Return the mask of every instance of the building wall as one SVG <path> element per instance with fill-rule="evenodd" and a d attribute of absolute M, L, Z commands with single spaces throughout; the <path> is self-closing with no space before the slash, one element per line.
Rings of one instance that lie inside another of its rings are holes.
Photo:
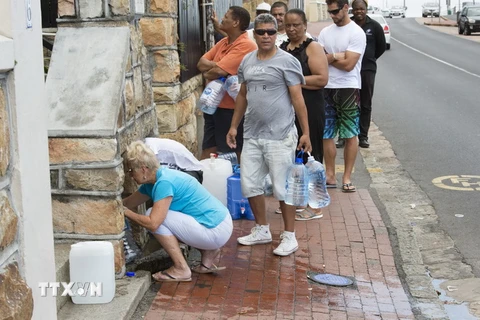
<path fill-rule="evenodd" d="M 56 319 L 55 299 L 51 297 L 41 297 L 38 282 L 55 281 L 55 271 L 53 249 L 52 215 L 49 183 L 48 162 L 46 107 L 44 101 L 43 63 L 42 59 L 40 1 L 31 1 L 31 24 L 27 24 L 25 2 L 8 0 L 0 2 L 0 317 L 8 319 Z"/>

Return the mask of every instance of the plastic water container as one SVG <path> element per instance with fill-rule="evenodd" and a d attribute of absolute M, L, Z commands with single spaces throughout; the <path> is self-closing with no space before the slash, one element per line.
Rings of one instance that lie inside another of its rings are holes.
<path fill-rule="evenodd" d="M 295 159 L 295 164 L 291 165 L 287 173 L 287 175 L 285 201 L 286 204 L 296 206 L 306 206 L 308 201 L 308 175 L 307 168 L 303 164 L 303 151 L 302 156 Z"/>
<path fill-rule="evenodd" d="M 236 100 L 236 98 L 239 92 L 240 88 L 241 85 L 238 83 L 238 79 L 237 75 L 230 75 L 232 76 L 228 76 L 227 80 L 225 81 L 224 88 L 226 90 L 227 94 L 231 96 L 233 100 Z"/>
<path fill-rule="evenodd" d="M 244 198 L 241 191 L 240 173 L 239 170 L 227 179 L 227 207 L 232 217 L 232 220 L 237 220 L 243 218 L 250 220 L 255 220 L 255 218 L 252 211 L 247 198 Z"/>
<path fill-rule="evenodd" d="M 308 161 L 305 165 L 308 171 L 309 177 L 309 185 L 308 183 L 309 195 L 308 202 L 309 206 L 316 209 L 319 208 L 324 208 L 330 204 L 330 197 L 327 190 L 326 183 L 326 176 L 325 169 L 322 163 L 315 160 L 313 156 L 309 156 Z"/>
<path fill-rule="evenodd" d="M 102 304 L 111 302 L 115 295 L 115 277 L 114 252 L 112 243 L 105 241 L 87 241 L 72 244 L 69 256 L 70 272 L 70 281 L 75 283 L 71 291 L 76 294 L 72 298 L 72 302 L 76 304 Z M 101 295 L 94 294 L 94 288 L 90 284 L 101 285 Z"/>
<path fill-rule="evenodd" d="M 223 159 L 228 160 L 231 162 L 232 166 L 238 165 L 238 158 L 236 152 L 229 152 L 227 153 L 219 153 L 217 157 L 219 159 Z"/>
<path fill-rule="evenodd" d="M 226 79 L 224 76 L 220 78 L 212 81 L 208 83 L 199 99 L 199 106 L 200 110 L 207 114 L 214 114 L 225 94 L 224 83 Z"/>
<path fill-rule="evenodd" d="M 231 162 L 227 160 L 223 159 L 217 159 L 215 153 L 210 154 L 210 159 L 206 159 L 199 161 L 203 166 L 203 181 L 202 185 L 215 197 L 219 200 L 227 207 L 227 179 L 231 176 L 233 172 Z"/>

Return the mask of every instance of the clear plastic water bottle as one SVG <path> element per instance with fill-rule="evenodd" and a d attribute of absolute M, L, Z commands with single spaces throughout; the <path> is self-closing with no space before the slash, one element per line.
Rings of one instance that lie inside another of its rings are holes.
<path fill-rule="evenodd" d="M 226 79 L 224 76 L 220 78 L 212 81 L 208 83 L 199 99 L 199 107 L 201 111 L 205 113 L 210 115 L 214 114 L 225 94 L 224 83 Z"/>
<path fill-rule="evenodd" d="M 238 158 L 236 152 L 230 152 L 226 153 L 218 153 L 218 154 L 217 158 L 222 159 L 224 159 L 230 161 L 232 164 L 232 166 L 238 165 Z"/>
<path fill-rule="evenodd" d="M 326 183 L 326 176 L 325 169 L 322 163 L 315 160 L 313 156 L 309 156 L 308 161 L 305 165 L 308 171 L 309 177 L 309 185 L 308 183 L 309 194 L 308 203 L 311 208 L 324 208 L 330 204 L 330 197 L 327 190 Z"/>
<path fill-rule="evenodd" d="M 268 173 L 265 179 L 264 192 L 265 197 L 266 196 L 269 196 L 273 194 L 273 184 L 271 178 L 269 174 Z"/>
<path fill-rule="evenodd" d="M 224 88 L 228 94 L 232 97 L 235 101 L 238 94 L 240 89 L 240 85 L 238 82 L 238 76 L 236 75 L 230 75 L 225 82 L 224 87 Z"/>
<path fill-rule="evenodd" d="M 298 206 L 306 206 L 308 201 L 308 172 L 306 168 L 303 163 L 303 150 L 300 157 L 295 158 L 295 163 L 288 169 L 287 176 L 286 186 L 285 203 L 289 205 Z"/>

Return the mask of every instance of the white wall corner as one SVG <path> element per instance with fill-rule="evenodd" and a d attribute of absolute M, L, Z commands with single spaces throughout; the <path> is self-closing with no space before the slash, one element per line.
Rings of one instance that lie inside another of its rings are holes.
<path fill-rule="evenodd" d="M 12 39 L 0 35 L 0 72 L 5 72 L 9 70 L 13 69 L 15 63 L 14 56 L 14 44 Z"/>

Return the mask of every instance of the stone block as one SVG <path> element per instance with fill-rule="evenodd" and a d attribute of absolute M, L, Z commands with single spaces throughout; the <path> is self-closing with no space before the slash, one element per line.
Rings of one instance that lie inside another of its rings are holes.
<path fill-rule="evenodd" d="M 50 170 L 50 179 L 51 189 L 58 189 L 59 187 L 59 171 L 57 170 Z"/>
<path fill-rule="evenodd" d="M 151 0 L 150 3 L 150 12 L 153 13 L 174 13 L 176 14 L 178 10 L 177 1 L 154 0 L 153 0 Z"/>
<path fill-rule="evenodd" d="M 142 69 L 142 73 L 144 76 L 147 75 L 151 75 L 152 73 L 152 67 L 150 63 L 150 55 L 148 51 L 145 46 L 144 47 L 142 42 L 142 48 L 141 46 L 139 61 L 141 64 Z"/>
<path fill-rule="evenodd" d="M 143 104 L 145 108 L 147 108 L 153 105 L 154 102 L 153 99 L 152 82 L 150 78 L 146 80 L 145 79 L 142 83 L 143 87 Z"/>
<path fill-rule="evenodd" d="M 175 105 L 169 104 L 167 105 L 157 105 L 156 107 L 156 111 L 158 122 L 158 128 L 160 132 L 174 132 L 178 129 L 176 118 L 176 114 Z"/>
<path fill-rule="evenodd" d="M 192 93 L 186 98 L 178 102 L 175 107 L 176 113 L 176 123 L 178 127 L 185 125 L 190 119 L 191 115 L 195 114 L 194 113 L 195 108 L 196 104 L 195 95 Z"/>
<path fill-rule="evenodd" d="M 181 143 L 187 147 L 192 152 L 196 153 L 197 140 L 196 119 L 194 115 L 191 115 L 187 124 L 177 129 L 177 131 L 168 133 L 160 133 L 160 138 L 165 138 L 172 139 Z"/>
<path fill-rule="evenodd" d="M 116 191 L 121 189 L 124 179 L 124 172 L 122 166 L 115 167 L 117 168 L 99 169 L 71 169 L 65 170 L 65 179 L 68 189 L 81 190 L 104 191 Z"/>
<path fill-rule="evenodd" d="M 114 16 L 127 15 L 130 13 L 130 0 L 108 0 L 108 3 L 111 11 Z"/>
<path fill-rule="evenodd" d="M 176 45 L 177 39 L 177 23 L 176 19 L 165 17 L 157 18 L 143 17 L 140 21 L 140 26 L 142 34 L 143 40 L 145 46 L 172 46 Z"/>
<path fill-rule="evenodd" d="M 7 195 L 3 190 L 0 194 L 0 250 L 2 250 L 6 247 L 12 243 L 16 236 L 17 231 L 18 227 L 18 218 L 13 209 Z"/>
<path fill-rule="evenodd" d="M 132 78 L 127 78 L 125 84 L 124 95 L 126 111 L 126 117 L 127 121 L 131 119 L 134 115 L 135 113 L 134 92 L 134 84 Z"/>
<path fill-rule="evenodd" d="M 59 27 L 56 34 L 53 52 L 45 87 L 46 101 L 48 113 L 48 131 L 49 137 L 87 137 L 95 136 L 112 137 L 116 131 L 117 117 L 122 104 L 122 88 L 125 82 L 126 61 L 130 53 L 130 31 L 127 26 L 117 27 L 92 27 L 79 28 Z"/>
<path fill-rule="evenodd" d="M 95 235 L 106 235 L 110 234 L 115 235 L 121 233 L 124 227 L 123 205 L 120 199 L 115 199 L 81 196 L 60 196 L 52 195 L 52 207 L 54 232 L 59 233 L 71 233 Z"/>
<path fill-rule="evenodd" d="M 142 67 L 138 66 L 134 68 L 133 73 L 134 94 L 134 103 L 137 110 L 142 110 L 144 100 L 143 91 L 143 80 L 142 75 L 141 68 Z"/>
<path fill-rule="evenodd" d="M 114 251 L 114 255 L 115 273 L 118 274 L 123 271 L 122 270 L 125 263 L 125 258 L 123 240 L 116 240 L 112 241 L 109 241 L 112 243 Z"/>
<path fill-rule="evenodd" d="M 4 89 L 0 86 L 0 176 L 4 176 L 8 167 L 10 159 L 10 143 L 9 122 L 9 118 L 8 114 L 7 107 L 8 106 Z"/>
<path fill-rule="evenodd" d="M 23 278 L 19 274 L 17 263 L 11 263 L 0 272 L 0 315 L 2 319 L 17 320 L 31 319 L 33 314 L 33 303 L 32 290 L 27 285 Z"/>
<path fill-rule="evenodd" d="M 58 15 L 60 18 L 65 17 L 70 17 L 75 16 L 75 11 L 74 0 L 58 0 Z"/>
<path fill-rule="evenodd" d="M 130 47 L 132 60 L 132 64 L 135 65 L 138 63 L 139 49 L 140 46 L 143 45 L 141 36 L 139 33 L 139 31 L 135 25 L 136 24 L 131 24 L 129 25 L 130 31 Z"/>
<path fill-rule="evenodd" d="M 157 131 L 157 120 L 155 114 L 155 109 L 151 109 L 153 110 L 144 114 L 136 120 L 123 131 L 118 135 L 120 153 L 122 156 L 126 149 L 129 144 L 135 140 L 141 139 L 151 135 Z"/>
<path fill-rule="evenodd" d="M 117 151 L 117 143 L 115 139 L 92 139 L 70 138 L 49 138 L 49 150 L 50 164 L 77 163 L 104 161 L 110 161 L 115 158 Z"/>
<path fill-rule="evenodd" d="M 80 18 L 85 19 L 94 18 L 98 18 L 102 17 L 104 13 L 103 6 L 103 1 L 101 0 L 79 0 L 80 14 Z"/>
<path fill-rule="evenodd" d="M 155 82 L 165 83 L 178 82 L 180 75 L 180 63 L 179 59 L 178 52 L 173 50 L 160 50 L 154 52 L 153 80 Z"/>
<path fill-rule="evenodd" d="M 180 85 L 172 85 L 174 86 L 154 87 L 153 86 L 154 101 L 158 103 L 159 102 L 169 102 L 174 103 L 178 101 L 180 97 L 181 88 Z"/>

